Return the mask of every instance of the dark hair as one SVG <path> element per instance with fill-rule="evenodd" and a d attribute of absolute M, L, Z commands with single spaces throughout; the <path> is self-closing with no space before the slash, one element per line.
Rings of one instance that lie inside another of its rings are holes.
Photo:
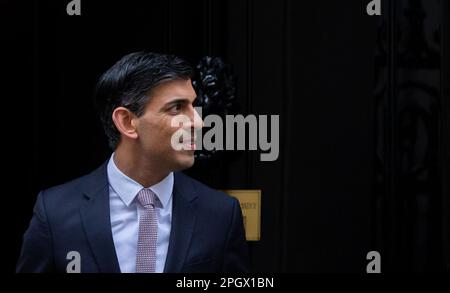
<path fill-rule="evenodd" d="M 187 79 L 192 78 L 193 72 L 192 68 L 186 61 L 176 56 L 142 51 L 129 54 L 123 57 L 102 75 L 97 83 L 94 94 L 94 101 L 111 148 L 115 150 L 120 140 L 120 134 L 113 123 L 112 116 L 113 111 L 118 107 L 122 106 L 127 108 L 139 117 L 144 113 L 145 107 L 149 99 L 148 92 L 157 85 L 165 81 L 180 79 Z"/>

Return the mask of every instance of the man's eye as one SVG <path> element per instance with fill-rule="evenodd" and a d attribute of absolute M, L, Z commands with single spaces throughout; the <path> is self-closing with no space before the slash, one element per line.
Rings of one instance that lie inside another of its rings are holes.
<path fill-rule="evenodd" d="M 178 103 L 176 104 L 169 109 L 173 112 L 177 112 L 181 111 L 182 108 L 182 104 L 180 103 Z"/>

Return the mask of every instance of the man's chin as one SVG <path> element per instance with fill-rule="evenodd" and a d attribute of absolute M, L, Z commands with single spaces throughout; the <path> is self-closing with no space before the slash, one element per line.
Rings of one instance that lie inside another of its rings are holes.
<path fill-rule="evenodd" d="M 177 167 L 177 171 L 180 171 L 192 167 L 195 161 L 194 155 L 194 151 L 181 151 L 184 153 L 182 153 L 177 154 L 177 161 L 176 163 Z"/>

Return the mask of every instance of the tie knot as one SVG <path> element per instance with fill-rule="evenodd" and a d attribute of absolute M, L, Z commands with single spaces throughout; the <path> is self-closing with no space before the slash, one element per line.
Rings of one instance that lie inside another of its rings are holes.
<path fill-rule="evenodd" d="M 154 206 L 155 204 L 155 198 L 156 196 L 154 192 L 149 189 L 145 189 L 145 188 L 140 191 L 139 192 L 137 197 L 140 204 L 144 207 L 148 207 L 149 205 Z"/>

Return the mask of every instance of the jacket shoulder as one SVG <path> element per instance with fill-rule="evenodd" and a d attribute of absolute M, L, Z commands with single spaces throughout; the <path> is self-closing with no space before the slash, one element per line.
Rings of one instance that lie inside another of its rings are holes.
<path fill-rule="evenodd" d="M 61 208 L 71 203 L 75 203 L 81 201 L 83 198 L 83 194 L 87 191 L 91 191 L 100 190 L 106 186 L 107 184 L 106 164 L 104 164 L 90 173 L 64 183 L 42 190 L 40 193 L 46 205 L 50 207 L 57 207 Z"/>
<path fill-rule="evenodd" d="M 226 209 L 231 209 L 238 202 L 237 199 L 229 195 L 222 191 L 214 189 L 192 178 L 181 172 L 177 172 L 175 179 L 181 181 L 181 185 L 189 184 L 193 189 L 195 194 L 199 199 L 200 202 L 207 203 L 210 208 L 215 208 L 223 210 Z"/>

